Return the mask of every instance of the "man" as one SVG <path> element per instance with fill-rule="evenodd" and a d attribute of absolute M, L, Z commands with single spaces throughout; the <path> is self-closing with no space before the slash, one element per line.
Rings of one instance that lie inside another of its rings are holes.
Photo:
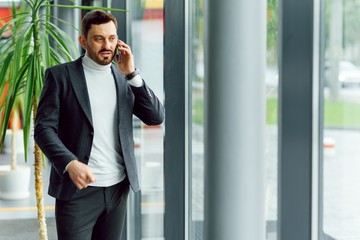
<path fill-rule="evenodd" d="M 130 185 L 135 192 L 139 187 L 135 160 L 132 124 L 133 114 L 149 125 L 157 125 L 162 123 L 164 119 L 164 109 L 157 97 L 141 78 L 138 71 L 135 67 L 133 55 L 129 46 L 117 38 L 117 21 L 112 15 L 104 11 L 90 11 L 83 17 L 79 42 L 86 51 L 85 55 L 74 61 L 49 68 L 45 73 L 45 82 L 39 103 L 35 126 L 35 140 L 52 164 L 49 188 L 49 194 L 56 198 L 55 216 L 56 217 L 58 240 L 119 240 L 122 231 L 126 209 L 126 203 Z M 111 64 L 115 56 L 116 64 Z M 118 50 L 120 55 L 114 56 Z"/>

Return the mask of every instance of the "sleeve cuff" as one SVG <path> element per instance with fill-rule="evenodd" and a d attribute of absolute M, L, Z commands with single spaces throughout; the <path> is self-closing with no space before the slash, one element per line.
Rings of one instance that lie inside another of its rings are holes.
<path fill-rule="evenodd" d="M 67 171 L 68 167 L 68 166 L 75 160 L 73 160 L 69 162 L 66 166 L 63 172 L 64 175 Z"/>
<path fill-rule="evenodd" d="M 140 75 L 136 75 L 135 77 L 130 80 L 126 81 L 132 86 L 135 87 L 142 87 L 143 85 L 143 81 Z"/>

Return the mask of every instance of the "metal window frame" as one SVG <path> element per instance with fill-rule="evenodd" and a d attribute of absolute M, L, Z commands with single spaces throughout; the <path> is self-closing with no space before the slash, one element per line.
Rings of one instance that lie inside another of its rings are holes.
<path fill-rule="evenodd" d="M 295 0 L 281 1 L 279 3 L 279 109 L 278 114 L 279 118 L 278 127 L 279 146 L 278 179 L 278 239 L 288 239 L 297 240 L 312 239 L 312 235 L 314 223 L 313 214 L 318 209 L 313 209 L 313 194 L 318 194 L 313 189 L 313 151 L 318 143 L 313 140 L 313 131 L 317 130 L 313 128 L 314 106 L 314 87 L 313 83 L 314 63 L 314 41 L 314 0 L 306 0 L 299 2 Z"/>
<path fill-rule="evenodd" d="M 165 100 L 165 110 L 166 114 L 165 123 L 164 154 L 164 178 L 165 200 L 164 233 L 165 239 L 178 240 L 186 239 L 186 199 L 185 195 L 186 189 L 186 184 L 187 136 L 187 132 L 186 105 L 187 101 L 186 49 L 186 23 L 186 11 L 185 0 L 170 0 L 165 2 L 164 7 L 165 14 L 164 49 L 164 78 Z"/>

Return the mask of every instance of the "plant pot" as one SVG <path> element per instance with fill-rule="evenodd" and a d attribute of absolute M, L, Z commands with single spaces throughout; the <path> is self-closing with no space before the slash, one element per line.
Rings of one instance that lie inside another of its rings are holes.
<path fill-rule="evenodd" d="M 9 165 L 2 165 L 0 168 L 0 198 L 7 200 L 15 200 L 28 198 L 30 194 L 29 190 L 30 184 L 30 180 L 31 168 L 28 166 L 20 165 L 17 166 L 16 170 L 11 170 Z"/>

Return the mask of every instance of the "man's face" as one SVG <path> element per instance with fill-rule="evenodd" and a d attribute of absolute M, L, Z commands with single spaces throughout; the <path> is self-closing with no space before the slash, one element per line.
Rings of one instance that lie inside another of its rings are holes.
<path fill-rule="evenodd" d="M 110 64 L 114 56 L 118 41 L 115 24 L 111 20 L 110 22 L 98 25 L 92 25 L 86 37 L 84 36 L 79 36 L 79 41 L 82 47 L 86 50 L 89 57 L 97 63 L 101 65 L 105 65 Z"/>

